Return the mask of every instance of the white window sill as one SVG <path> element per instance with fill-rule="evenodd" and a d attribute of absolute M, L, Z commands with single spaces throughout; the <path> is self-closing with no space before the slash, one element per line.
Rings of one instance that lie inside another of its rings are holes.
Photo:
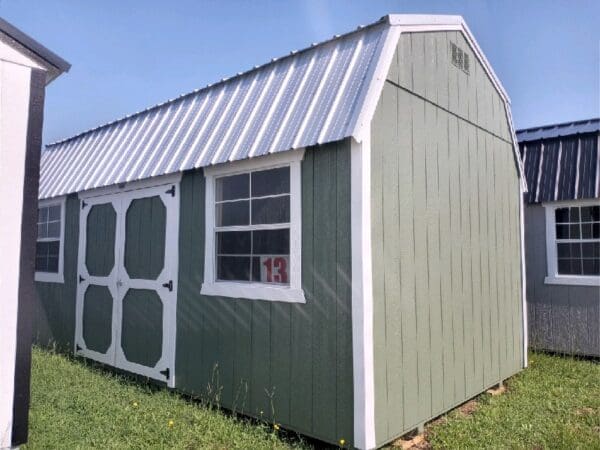
<path fill-rule="evenodd" d="M 570 285 L 593 286 L 600 286 L 600 276 L 575 276 L 561 275 L 563 276 L 549 277 L 545 277 L 545 284 L 558 285 Z"/>
<path fill-rule="evenodd" d="M 63 274 L 59 273 L 41 272 L 35 272 L 35 280 L 36 282 L 59 283 L 64 283 L 64 278 Z"/>
<path fill-rule="evenodd" d="M 217 282 L 213 283 L 203 283 L 200 294 L 210 296 L 218 296 L 236 298 L 285 302 L 290 303 L 306 303 L 303 290 L 289 287 L 275 286 L 269 286 L 257 284 L 253 284 L 229 282 Z"/>

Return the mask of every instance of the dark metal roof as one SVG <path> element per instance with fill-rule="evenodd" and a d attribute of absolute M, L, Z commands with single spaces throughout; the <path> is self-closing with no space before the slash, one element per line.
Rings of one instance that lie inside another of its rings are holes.
<path fill-rule="evenodd" d="M 596 132 L 600 132 L 600 118 L 595 118 L 593 119 L 583 120 L 572 122 L 568 122 L 555 124 L 518 130 L 516 132 L 517 138 L 519 142 L 532 141 L 557 137 Z"/>
<path fill-rule="evenodd" d="M 600 129 L 600 119 L 587 120 L 526 129 L 517 131 L 517 135 L 526 178 L 529 191 L 526 195 L 525 200 L 530 203 L 593 198 L 600 198 L 600 156 L 599 151 Z"/>
<path fill-rule="evenodd" d="M 0 17 L 0 31 L 4 33 L 21 45 L 54 67 L 60 72 L 66 72 L 70 69 L 71 65 L 66 61 L 17 28 L 5 20 Z"/>

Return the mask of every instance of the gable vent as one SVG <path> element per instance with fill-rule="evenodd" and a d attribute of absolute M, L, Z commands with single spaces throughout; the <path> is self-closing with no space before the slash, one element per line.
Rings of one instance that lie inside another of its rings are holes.
<path fill-rule="evenodd" d="M 464 71 L 467 74 L 469 74 L 470 68 L 470 59 L 468 54 L 455 44 L 456 43 L 451 42 L 451 58 L 452 64 Z"/>

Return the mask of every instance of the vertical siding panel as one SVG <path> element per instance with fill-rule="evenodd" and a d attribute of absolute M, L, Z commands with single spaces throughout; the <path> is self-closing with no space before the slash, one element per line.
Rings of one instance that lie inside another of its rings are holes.
<path fill-rule="evenodd" d="M 437 100 L 437 104 L 443 108 L 448 109 L 449 97 L 449 80 L 448 73 L 450 69 L 451 63 L 449 60 L 449 46 L 447 38 L 447 33 L 434 33 L 437 58 L 435 71 L 436 75 Z"/>
<path fill-rule="evenodd" d="M 483 367 L 483 386 L 487 386 L 490 382 L 492 350 L 491 339 L 491 308 L 489 282 L 489 236 L 488 232 L 489 228 L 487 213 L 487 192 L 488 180 L 486 172 L 486 141 L 484 132 L 478 130 L 477 135 L 477 177 L 479 181 L 478 194 L 479 201 L 478 208 L 480 236 L 479 242 L 480 248 L 480 252 L 481 296 L 479 300 L 482 307 L 482 320 L 483 340 L 482 357 L 484 362 Z"/>
<path fill-rule="evenodd" d="M 400 252 L 400 276 L 401 304 L 402 356 L 403 402 L 404 427 L 412 426 L 418 422 L 418 354 L 417 335 L 415 249 L 414 208 L 413 177 L 413 109 L 413 97 L 405 91 L 399 91 L 398 104 L 398 120 L 402 130 L 399 134 L 398 152 L 399 156 L 399 181 L 398 185 L 400 224 L 399 235 L 402 240 Z"/>
<path fill-rule="evenodd" d="M 410 33 L 411 41 L 411 51 L 412 61 L 413 77 L 412 75 L 413 83 L 412 90 L 418 95 L 424 97 L 426 96 L 426 86 L 425 51 L 425 34 L 421 33 Z"/>
<path fill-rule="evenodd" d="M 452 70 L 457 73 L 458 89 L 459 98 L 458 99 L 458 108 L 455 112 L 462 118 L 468 119 L 469 111 L 470 94 L 469 89 L 468 80 L 469 76 L 461 69 L 452 65 Z M 468 45 L 464 39 L 461 33 L 457 33 L 456 43 L 463 51 L 468 49 Z"/>
<path fill-rule="evenodd" d="M 469 130 L 462 120 L 458 120 L 458 137 L 460 157 L 459 174 L 461 198 L 461 217 L 460 221 L 462 249 L 462 290 L 464 337 L 465 379 L 467 397 L 472 395 L 475 378 L 475 328 L 478 324 L 475 319 L 473 300 L 472 253 L 471 236 L 472 232 L 471 217 L 471 187 L 470 154 L 469 150 L 470 140 Z"/>
<path fill-rule="evenodd" d="M 432 102 L 438 104 L 437 72 L 436 38 L 435 33 L 425 33 L 424 36 L 425 54 L 424 61 L 424 71 L 422 75 L 425 79 L 425 97 Z"/>
<path fill-rule="evenodd" d="M 428 304 L 429 308 L 430 348 L 431 393 L 432 411 L 437 411 L 443 408 L 444 393 L 443 374 L 443 329 L 445 325 L 442 320 L 440 266 L 439 215 L 440 206 L 439 201 L 438 141 L 437 136 L 438 129 L 436 107 L 426 102 L 426 113 L 425 129 L 427 130 L 426 153 L 426 217 L 427 236 L 426 241 L 426 253 L 429 287 Z"/>
<path fill-rule="evenodd" d="M 353 376 L 351 376 L 353 368 L 352 357 L 352 326 L 351 307 L 352 291 L 351 268 L 351 244 L 348 238 L 351 234 L 351 186 L 350 182 L 351 170 L 350 152 L 341 147 L 337 153 L 337 203 L 336 246 L 337 261 L 336 272 L 336 290 L 337 364 L 336 368 L 337 390 L 336 440 L 343 439 L 350 442 L 353 430 Z"/>
<path fill-rule="evenodd" d="M 399 168 L 398 163 L 399 156 L 398 145 L 398 89 L 391 87 L 383 93 L 385 115 L 381 121 L 382 128 L 386 130 L 385 154 L 382 161 L 383 177 L 383 258 L 385 305 L 384 317 L 386 322 L 385 330 L 386 349 L 383 356 L 387 355 L 387 371 L 386 375 L 387 389 L 386 407 L 389 419 L 387 435 L 393 435 L 401 431 L 403 426 L 402 357 L 402 330 L 400 317 L 402 313 L 400 299 L 400 252 L 404 241 L 397 238 L 400 234 L 399 228 L 400 224 L 398 175 Z"/>
<path fill-rule="evenodd" d="M 431 359 L 429 301 L 429 291 L 428 287 L 429 279 L 427 270 L 427 218 L 426 213 L 427 197 L 427 178 L 425 157 L 426 137 L 429 131 L 425 127 L 425 104 L 421 99 L 413 98 L 413 173 L 414 215 L 416 295 L 417 347 L 418 383 L 419 417 L 429 417 L 431 412 Z M 413 36 L 413 44 L 416 37 Z"/>
<path fill-rule="evenodd" d="M 220 396 L 220 401 L 226 405 L 232 405 L 233 401 L 234 381 L 234 372 L 235 340 L 236 333 L 235 330 L 235 299 L 225 298 L 218 303 L 219 307 L 219 311 L 216 315 L 217 319 L 219 338 L 219 386 L 222 390 Z M 224 358 L 220 355 L 226 355 Z"/>
<path fill-rule="evenodd" d="M 252 334 L 251 343 L 252 364 L 251 367 L 252 372 L 250 388 L 251 400 L 253 407 L 252 411 L 257 417 L 271 419 L 271 405 L 269 397 L 273 387 L 271 383 L 270 371 L 271 361 L 271 347 L 270 328 L 269 326 L 271 318 L 270 302 L 264 301 L 252 301 L 252 315 L 251 330 Z M 216 317 L 210 317 L 216 321 Z"/>
<path fill-rule="evenodd" d="M 459 89 L 459 82 L 458 80 L 459 76 L 458 69 L 450 62 L 447 71 L 448 83 L 449 99 L 448 108 L 453 114 L 458 114 L 460 94 Z M 450 43 L 457 43 L 458 32 L 447 32 L 448 40 L 448 52 L 450 52 Z"/>
<path fill-rule="evenodd" d="M 316 152 L 306 151 L 302 166 L 302 285 L 305 295 L 306 305 L 293 305 L 291 322 L 292 344 L 291 361 L 292 365 L 290 385 L 295 387 L 291 390 L 290 420 L 300 431 L 304 430 L 308 431 L 312 430 L 313 418 L 313 348 L 312 344 L 313 334 L 313 323 L 311 319 L 315 311 L 314 277 L 315 273 L 313 264 L 314 254 L 314 223 L 315 199 L 318 199 L 315 184 L 314 168 Z"/>
<path fill-rule="evenodd" d="M 479 209 L 479 183 L 478 160 L 478 149 L 477 130 L 468 126 L 469 146 L 470 198 L 471 262 L 471 280 L 473 288 L 471 300 L 473 307 L 474 351 L 474 359 L 475 363 L 474 368 L 474 385 L 470 386 L 472 395 L 483 387 L 483 328 L 484 324 L 482 307 L 481 268 L 482 262 L 481 257 Z"/>
<path fill-rule="evenodd" d="M 236 321 L 235 325 L 234 372 L 233 398 L 232 409 L 242 413 L 247 412 L 251 404 L 250 391 L 250 385 L 252 377 L 252 335 L 251 331 L 252 321 L 252 302 L 246 301 L 242 299 L 235 302 L 235 315 Z"/>
<path fill-rule="evenodd" d="M 412 60 L 412 40 L 410 34 L 401 34 L 400 36 L 398 48 L 398 79 L 397 81 L 399 85 L 409 90 L 413 90 L 413 70 L 411 62 Z"/>
<path fill-rule="evenodd" d="M 451 195 L 450 176 L 451 168 L 449 158 L 449 134 L 448 125 L 449 117 L 445 112 L 437 110 L 437 136 L 438 148 L 437 152 L 439 181 L 438 191 L 439 195 L 438 203 L 439 207 L 439 231 L 438 242 L 439 246 L 440 286 L 440 302 L 442 326 L 443 374 L 443 407 L 449 407 L 454 404 L 455 377 L 454 370 L 454 314 L 457 298 L 453 295 L 451 278 L 452 274 L 452 261 L 451 250 L 452 246 L 451 219 L 451 214 L 450 210 L 452 201 Z"/>
<path fill-rule="evenodd" d="M 454 384 L 454 396 L 451 403 L 455 404 L 465 397 L 465 363 L 464 340 L 464 307 L 462 273 L 463 232 L 461 225 L 461 213 L 463 209 L 463 202 L 461 192 L 460 156 L 461 150 L 459 143 L 459 127 L 457 118 L 453 116 L 448 116 L 448 180 L 449 184 L 448 191 L 449 228 L 446 235 L 450 237 L 448 244 L 450 248 L 450 260 L 447 270 L 450 276 L 452 303 L 452 319 L 453 327 L 452 344 L 454 368 L 451 372 Z"/>
<path fill-rule="evenodd" d="M 375 392 L 375 408 L 379 413 L 375 426 L 376 436 L 387 436 L 388 429 L 387 392 L 388 387 L 387 380 L 386 328 L 386 317 L 385 313 L 386 299 L 384 280 L 385 263 L 384 258 L 384 217 L 386 213 L 383 202 L 384 188 L 383 178 L 385 163 L 384 152 L 371 152 L 371 169 L 377 172 L 377 176 L 371 177 L 372 245 L 372 253 L 373 267 L 372 274 L 374 327 L 373 331 L 374 347 L 374 382 L 376 387 Z M 378 132 L 374 134 L 372 144 L 378 148 L 386 148 L 389 142 L 386 138 L 390 134 L 389 111 L 391 104 L 390 93 L 394 88 L 386 84 L 377 109 L 378 113 L 377 122 L 383 124 Z"/>
<path fill-rule="evenodd" d="M 290 323 L 291 305 L 285 303 L 271 302 L 271 365 L 270 369 L 271 373 L 271 390 L 269 394 L 274 416 L 273 420 L 277 422 L 290 423 L 290 383 L 291 375 L 290 370 L 291 362 L 289 358 L 291 347 L 291 328 Z"/>
<path fill-rule="evenodd" d="M 335 339 L 331 339 L 331 325 L 335 318 L 335 254 L 336 246 L 335 231 L 336 221 L 330 219 L 336 217 L 337 212 L 335 192 L 336 180 L 336 168 L 335 164 L 336 146 L 318 149 L 318 164 L 315 164 L 315 187 L 319 193 L 319 201 L 316 206 L 314 259 L 315 297 L 320 300 L 315 305 L 317 312 L 313 317 L 315 327 L 313 335 L 313 415 L 314 419 L 313 428 L 318 434 L 335 440 L 335 414 L 331 414 L 330 405 L 335 405 L 336 382 L 335 361 L 337 356 Z"/>

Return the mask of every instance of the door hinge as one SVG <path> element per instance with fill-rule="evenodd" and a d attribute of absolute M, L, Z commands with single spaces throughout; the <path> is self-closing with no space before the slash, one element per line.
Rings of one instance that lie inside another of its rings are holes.
<path fill-rule="evenodd" d="M 175 185 L 172 185 L 170 189 L 166 191 L 166 193 L 171 195 L 173 198 L 175 195 L 176 190 Z"/>
<path fill-rule="evenodd" d="M 166 377 L 167 381 L 170 377 L 170 370 L 171 369 L 167 368 L 165 370 L 158 372 L 161 374 Z"/>
<path fill-rule="evenodd" d="M 82 350 L 82 347 L 78 344 L 76 344 L 76 352 L 78 352 Z"/>
<path fill-rule="evenodd" d="M 170 280 L 166 283 L 162 284 L 163 287 L 168 288 L 170 292 L 173 290 L 173 282 L 174 281 Z"/>
<path fill-rule="evenodd" d="M 82 211 L 87 205 L 87 203 L 86 202 L 82 200 L 81 205 L 81 206 Z"/>
<path fill-rule="evenodd" d="M 86 280 L 80 275 L 79 276 L 79 283 L 83 282 L 84 281 Z"/>

